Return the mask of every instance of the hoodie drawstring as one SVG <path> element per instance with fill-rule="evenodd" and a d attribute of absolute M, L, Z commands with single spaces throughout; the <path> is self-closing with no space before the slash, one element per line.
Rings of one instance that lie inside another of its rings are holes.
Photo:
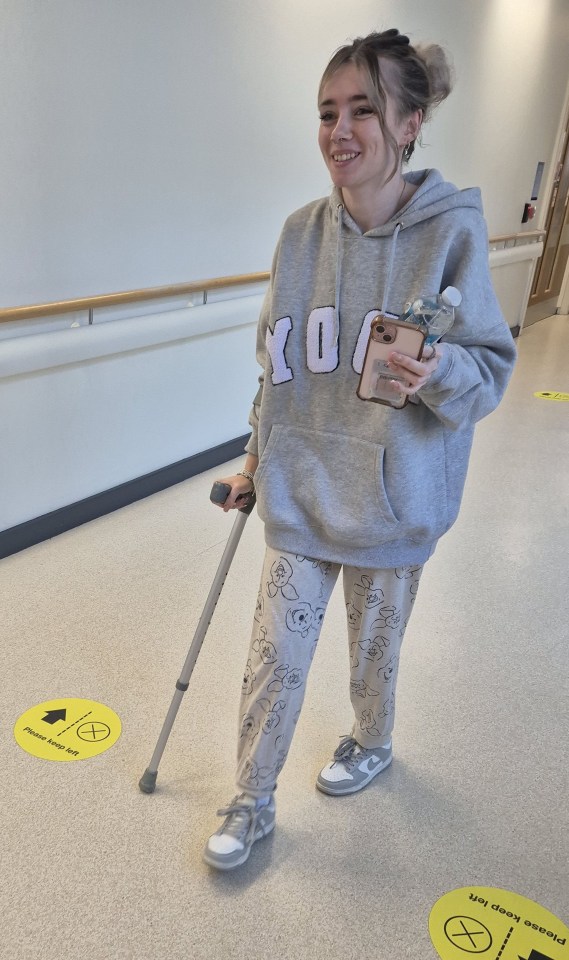
<path fill-rule="evenodd" d="M 334 335 L 335 345 L 337 345 L 339 340 L 340 324 L 339 314 L 340 310 L 341 279 L 342 275 L 343 237 L 343 204 L 339 203 L 337 207 L 338 223 L 337 242 L 336 272 L 335 283 L 335 301 L 334 324 Z"/>
<path fill-rule="evenodd" d="M 335 289 L 334 332 L 336 346 L 339 340 L 340 324 L 340 302 L 342 278 L 343 238 L 343 217 L 344 205 L 339 202 L 336 207 L 338 219 L 337 244 Z M 387 272 L 384 287 L 381 308 L 381 313 L 385 314 L 387 307 L 395 257 L 398 234 L 402 226 L 402 222 L 397 222 L 393 233 Z"/>
<path fill-rule="evenodd" d="M 398 222 L 394 230 L 390 252 L 387 274 L 384 286 L 381 309 L 381 313 L 385 315 L 386 311 L 394 263 L 397 240 L 399 232 L 402 226 L 401 222 Z"/>

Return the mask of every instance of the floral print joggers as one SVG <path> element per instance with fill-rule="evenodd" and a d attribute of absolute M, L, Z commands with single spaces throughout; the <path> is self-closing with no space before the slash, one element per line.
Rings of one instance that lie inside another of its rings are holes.
<path fill-rule="evenodd" d="M 376 747 L 388 744 L 393 729 L 396 683 L 401 645 L 423 568 L 419 566 L 374 570 L 351 567 L 277 551 L 269 547 L 266 551 L 249 652 L 243 680 L 240 714 L 237 779 L 238 788 L 256 796 L 263 796 L 275 789 L 277 777 L 285 763 L 304 698 L 305 686 L 327 605 L 339 574 L 342 569 L 350 651 L 350 691 L 355 720 L 351 735 L 364 747 Z"/>

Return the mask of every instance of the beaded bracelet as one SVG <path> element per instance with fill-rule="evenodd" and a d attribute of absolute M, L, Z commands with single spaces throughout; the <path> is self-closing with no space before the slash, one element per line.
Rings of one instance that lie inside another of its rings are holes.
<path fill-rule="evenodd" d="M 239 471 L 237 475 L 239 475 L 243 476 L 247 479 L 252 483 L 254 488 L 254 476 L 252 472 L 245 470 L 241 470 L 243 471 Z"/>

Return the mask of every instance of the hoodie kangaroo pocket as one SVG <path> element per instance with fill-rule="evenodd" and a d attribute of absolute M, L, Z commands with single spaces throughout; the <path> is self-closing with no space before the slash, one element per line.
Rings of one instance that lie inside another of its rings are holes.
<path fill-rule="evenodd" d="M 383 475 L 384 448 L 378 444 L 339 434 L 274 424 L 256 472 L 257 507 L 260 518 L 269 526 L 289 530 L 313 529 L 320 538 L 337 545 L 344 544 L 352 548 L 367 547 L 374 542 L 382 542 L 397 538 L 400 523 L 392 510 L 386 493 Z"/>

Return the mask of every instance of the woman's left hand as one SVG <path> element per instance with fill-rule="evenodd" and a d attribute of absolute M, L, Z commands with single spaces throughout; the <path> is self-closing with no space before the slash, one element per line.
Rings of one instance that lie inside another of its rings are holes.
<path fill-rule="evenodd" d="M 403 395 L 412 396 L 426 384 L 433 373 L 436 369 L 443 354 L 444 344 L 438 344 L 426 349 L 427 356 L 417 360 L 394 352 L 390 355 L 388 365 L 395 375 L 403 377 L 405 382 L 397 380 L 392 381 L 393 387 Z"/>

